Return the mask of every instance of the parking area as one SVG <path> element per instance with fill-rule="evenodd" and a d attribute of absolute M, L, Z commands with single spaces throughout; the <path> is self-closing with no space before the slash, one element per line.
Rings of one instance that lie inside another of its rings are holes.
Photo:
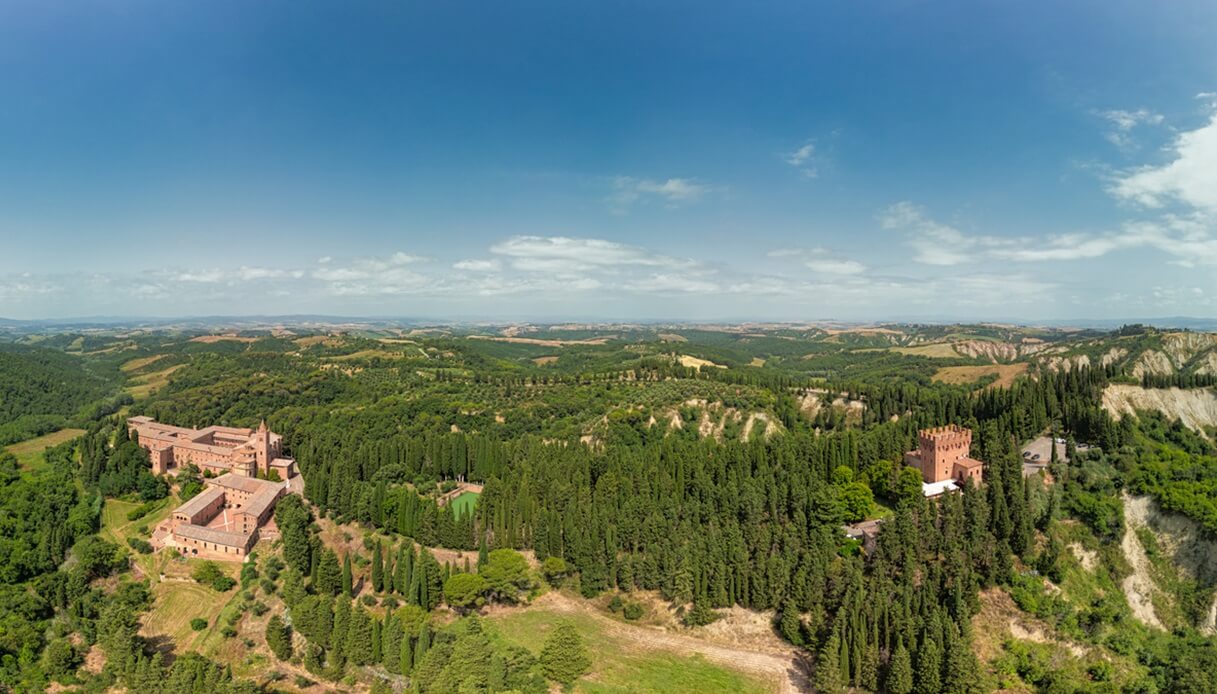
<path fill-rule="evenodd" d="M 1051 460 L 1051 454 L 1053 442 L 1052 437 L 1042 436 L 1026 444 L 1022 450 L 1023 472 L 1024 477 L 1036 475 L 1042 470 L 1046 470 Z M 1063 462 L 1068 462 L 1065 453 L 1066 447 L 1063 439 L 1059 439 L 1056 444 L 1058 459 Z"/>

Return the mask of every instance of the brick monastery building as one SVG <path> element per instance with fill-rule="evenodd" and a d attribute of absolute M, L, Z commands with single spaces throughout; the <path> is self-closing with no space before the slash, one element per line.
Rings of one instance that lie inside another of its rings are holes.
<path fill-rule="evenodd" d="M 957 425 L 949 425 L 919 431 L 919 450 L 905 453 L 904 462 L 919 469 L 923 479 L 923 493 L 928 497 L 937 496 L 948 491 L 957 491 L 964 482 L 969 480 L 976 486 L 983 484 L 983 462 L 970 457 L 971 430 Z"/>
<path fill-rule="evenodd" d="M 175 474 L 192 463 L 204 473 L 205 490 L 178 507 L 154 532 L 151 543 L 158 548 L 170 547 L 184 555 L 243 561 L 259 538 L 278 535 L 272 519 L 274 505 L 291 487 L 300 490 L 295 461 L 282 455 L 282 436 L 269 431 L 264 420 L 257 429 L 212 426 L 197 430 L 158 423 L 147 416 L 128 417 L 128 429 L 137 435 L 139 444 L 148 451 L 154 474 Z M 258 480 L 257 475 L 268 476 L 273 471 L 282 481 Z"/>
<path fill-rule="evenodd" d="M 205 479 L 206 489 L 174 510 L 169 520 L 160 527 L 160 545 L 173 548 L 184 555 L 228 559 L 244 559 L 259 539 L 259 532 L 271 518 L 275 504 L 286 491 L 287 482 L 274 482 L 227 473 L 218 477 Z"/>
<path fill-rule="evenodd" d="M 149 452 L 153 474 L 173 474 L 190 463 L 203 471 L 215 474 L 231 473 L 246 477 L 265 476 L 274 469 L 283 481 L 296 475 L 295 460 L 282 456 L 282 437 L 268 430 L 264 420 L 258 429 L 212 426 L 199 430 L 159 423 L 147 416 L 135 416 L 127 419 L 128 429 L 138 434 L 139 444 Z"/>

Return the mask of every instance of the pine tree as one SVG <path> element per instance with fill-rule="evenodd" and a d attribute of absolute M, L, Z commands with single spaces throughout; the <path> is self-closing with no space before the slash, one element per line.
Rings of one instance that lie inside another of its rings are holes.
<path fill-rule="evenodd" d="M 347 632 L 344 651 L 347 658 L 353 665 L 366 665 L 373 662 L 375 653 L 374 640 L 374 633 L 375 629 L 373 621 L 367 612 L 361 607 L 357 607 L 351 611 L 349 628 Z"/>
<path fill-rule="evenodd" d="M 327 548 L 322 552 L 317 568 L 315 582 L 315 587 L 318 593 L 330 595 L 337 595 L 342 589 L 342 573 L 335 554 Z"/>
<path fill-rule="evenodd" d="M 562 623 L 547 636 L 539 660 L 546 677 L 563 685 L 569 685 L 590 669 L 591 661 L 586 648 L 577 630 L 570 623 Z"/>
<path fill-rule="evenodd" d="M 903 637 L 897 641 L 897 646 L 889 661 L 886 683 L 886 689 L 889 694 L 911 694 L 913 690 L 913 673 L 910 653 L 905 647 Z"/>

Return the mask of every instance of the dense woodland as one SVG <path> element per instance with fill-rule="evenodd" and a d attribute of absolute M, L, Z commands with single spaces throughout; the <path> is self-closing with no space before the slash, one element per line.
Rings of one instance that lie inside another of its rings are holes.
<path fill-rule="evenodd" d="M 537 590 L 563 588 L 587 597 L 657 590 L 691 627 L 711 622 L 728 605 L 771 611 L 778 634 L 807 652 L 819 691 L 978 692 L 997 686 L 972 648 L 981 592 L 998 586 L 1075 637 L 1136 662 L 1127 672 L 1043 673 L 1030 652 L 1011 656 L 1010 670 L 1040 691 L 1217 692 L 1217 647 L 1190 626 L 1156 634 L 1133 628 L 1123 601 L 1052 607 L 1028 585 L 1028 575 L 1057 575 L 1064 520 L 1076 519 L 1106 542 L 1122 534 L 1119 489 L 1148 493 L 1217 534 L 1216 456 L 1210 441 L 1162 418 L 1112 420 L 1099 406 L 1106 383 L 1128 378 L 1123 366 L 1037 371 L 1005 390 L 933 383 L 929 358 L 872 350 L 872 343 L 799 342 L 785 335 L 747 341 L 689 333 L 682 351 L 729 367 L 696 371 L 665 357 L 669 343 L 581 347 L 557 367 L 533 361 L 549 348 L 441 337 L 404 346 L 363 338 L 315 340 L 303 347 L 281 337 L 234 343 L 134 342 L 127 357 L 147 360 L 128 379 L 172 369 L 164 387 L 129 410 L 175 423 L 251 425 L 264 416 L 285 438 L 305 477 L 305 499 L 289 496 L 275 510 L 282 537 L 271 553 L 240 572 L 250 610 L 271 599 L 285 609 L 268 623 L 264 640 L 280 661 L 296 663 L 313 678 L 341 681 L 363 671 L 416 691 L 541 691 L 582 673 L 578 639 L 557 640 L 539 657 L 490 637 L 475 613 L 488 602 L 523 603 Z M 126 575 L 129 556 L 141 547 L 119 547 L 97 537 L 105 497 L 152 503 L 170 493 L 117 417 L 101 409 L 91 413 L 84 436 L 50 451 L 38 474 L 22 474 L 12 456 L 0 457 L 0 683 L 18 690 L 37 691 L 53 678 L 97 691 L 114 684 L 147 691 L 255 691 L 275 684 L 242 682 L 222 666 L 196 654 L 167 660 L 136 633 L 151 600 L 145 584 Z M 986 485 L 932 503 L 922 499 L 919 474 L 899 464 L 920 428 L 954 422 L 974 429 L 973 455 L 987 462 Z M 659 424 L 674 413 L 687 423 L 710 414 L 706 401 L 726 410 L 767 412 L 780 426 L 776 435 L 745 437 L 737 423 L 716 436 Z M 1058 470 L 1052 488 L 1022 474 L 1020 444 L 1047 431 L 1066 436 L 1075 464 Z M 379 530 L 390 540 L 367 546 L 358 568 L 322 540 L 320 521 Z M 890 513 L 870 555 L 842 535 L 841 525 L 877 515 Z M 472 514 L 435 503 L 455 479 L 485 483 Z M 812 394 L 866 404 L 854 416 L 828 406 L 811 415 L 799 404 Z M 107 656 L 103 672 L 83 678 L 78 666 L 93 643 Z M 441 564 L 427 548 L 467 550 L 475 561 Z M 81 399 L 114 397 L 114 390 L 86 382 Z M 367 573 L 370 588 L 357 597 L 352 572 Z M 31 372 L 14 388 L 37 392 L 40 377 Z M 447 627 L 430 618 L 438 610 L 462 617 Z M 198 479 L 183 478 L 179 499 L 198 489 Z M 1079 456 L 1074 441 L 1091 442 L 1098 452 Z M 532 551 L 543 569 L 530 570 L 523 551 Z M 14 418 L 41 408 L 33 399 Z M 760 348 L 767 366 L 751 366 Z"/>

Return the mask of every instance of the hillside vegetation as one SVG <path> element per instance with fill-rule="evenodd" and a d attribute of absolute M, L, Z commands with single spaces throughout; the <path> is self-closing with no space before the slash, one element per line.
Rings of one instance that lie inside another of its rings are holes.
<path fill-rule="evenodd" d="M 305 492 L 281 500 L 274 514 L 280 538 L 260 542 L 250 563 L 221 564 L 150 553 L 150 533 L 188 488 L 155 476 L 119 416 L 102 407 L 70 412 L 83 432 L 20 464 L 5 455 L 0 483 L 0 518 L 14 519 L 0 543 L 0 685 L 25 692 L 60 686 L 151 691 L 544 691 L 568 685 L 579 691 L 795 691 L 952 692 L 1205 692 L 1217 690 L 1213 576 L 1195 557 L 1217 533 L 1217 455 L 1207 426 L 1171 404 L 1213 397 L 1205 368 L 1212 340 L 1132 326 L 1112 334 L 992 326 L 526 326 L 416 330 L 376 325 L 334 334 L 256 330 L 24 336 L 15 350 L 76 371 L 103 401 L 126 388 L 130 412 L 175 424 L 251 426 L 265 418 L 300 464 Z M 973 455 L 986 462 L 986 485 L 927 503 L 916 471 L 900 463 L 922 428 L 949 422 L 973 429 Z M 1066 455 L 1025 475 L 1020 444 L 1045 434 L 1064 437 Z M 768 628 L 764 649 L 720 639 L 739 615 L 753 615 Z M 882 517 L 877 541 L 868 552 L 842 533 L 842 525 Z M 476 502 L 444 503 L 462 484 L 483 485 Z M 1171 373 L 1137 371 L 1156 352 L 1171 362 Z"/>

